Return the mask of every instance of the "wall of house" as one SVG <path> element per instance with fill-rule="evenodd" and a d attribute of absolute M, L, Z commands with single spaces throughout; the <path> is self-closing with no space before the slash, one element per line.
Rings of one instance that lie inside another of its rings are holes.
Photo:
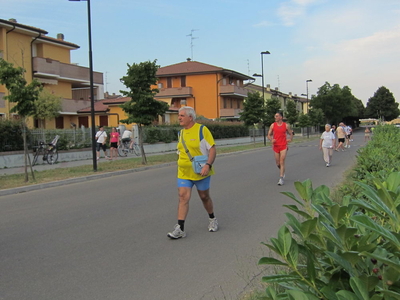
<path fill-rule="evenodd" d="M 187 105 L 195 108 L 197 115 L 205 116 L 210 119 L 219 118 L 219 105 L 216 105 L 218 96 L 217 95 L 217 78 L 215 74 L 204 74 L 202 75 L 191 75 L 186 77 L 186 85 L 192 87 L 192 92 L 195 98 L 188 98 Z"/>
<path fill-rule="evenodd" d="M 57 85 L 47 84 L 45 84 L 44 87 L 45 88 L 50 92 L 58 96 L 63 98 L 72 99 L 72 95 L 71 84 L 67 82 L 60 81 L 59 80 Z"/>
<path fill-rule="evenodd" d="M 50 58 L 54 60 L 61 61 L 59 62 L 70 64 L 70 49 L 51 44 L 43 43 L 42 44 L 38 44 L 38 48 L 41 48 L 40 55 L 38 50 L 38 57 L 46 58 Z"/>

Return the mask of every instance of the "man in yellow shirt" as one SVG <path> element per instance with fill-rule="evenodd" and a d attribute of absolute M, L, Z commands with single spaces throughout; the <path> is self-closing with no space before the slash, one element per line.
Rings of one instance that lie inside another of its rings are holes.
<path fill-rule="evenodd" d="M 211 175 L 215 174 L 212 166 L 216 156 L 216 149 L 214 140 L 212 135 L 208 128 L 195 122 L 196 116 L 194 109 L 190 107 L 187 106 L 180 108 L 178 120 L 182 128 L 177 147 L 179 156 L 178 161 L 178 171 L 177 182 L 179 199 L 178 210 L 178 224 L 175 225 L 173 231 L 168 233 L 167 236 L 172 239 L 178 239 L 187 236 L 184 227 L 189 208 L 189 201 L 191 197 L 191 192 L 194 185 L 196 186 L 198 193 L 209 216 L 209 222 L 208 231 L 213 232 L 218 231 L 218 222 L 214 215 L 213 202 L 209 194 Z M 202 155 L 208 155 L 208 159 L 206 163 L 202 168 L 200 174 L 196 174 L 193 169 L 191 160 L 185 149 L 184 142 L 188 151 L 192 157 Z"/>

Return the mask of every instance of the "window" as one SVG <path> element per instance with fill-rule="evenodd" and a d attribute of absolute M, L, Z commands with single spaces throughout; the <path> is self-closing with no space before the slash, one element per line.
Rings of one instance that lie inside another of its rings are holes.
<path fill-rule="evenodd" d="M 89 124 L 88 117 L 86 116 L 82 116 L 84 117 L 80 117 L 78 118 L 78 122 L 80 129 L 83 125 L 86 128 L 90 127 L 89 126 Z"/>
<path fill-rule="evenodd" d="M 186 87 L 186 76 L 181 76 L 181 87 Z"/>
<path fill-rule="evenodd" d="M 225 97 L 223 100 L 223 106 L 225 110 L 227 107 L 227 100 Z"/>
<path fill-rule="evenodd" d="M 167 88 L 172 88 L 172 77 L 168 77 L 167 80 Z"/>
<path fill-rule="evenodd" d="M 100 121 L 100 126 L 108 126 L 108 117 L 107 115 L 105 116 L 101 116 L 99 117 Z"/>

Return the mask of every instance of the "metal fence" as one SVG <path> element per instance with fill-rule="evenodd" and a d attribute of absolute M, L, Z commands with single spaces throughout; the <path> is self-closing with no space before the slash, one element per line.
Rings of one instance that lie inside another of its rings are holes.
<path fill-rule="evenodd" d="M 46 129 L 36 129 L 30 130 L 30 140 L 29 142 L 30 146 L 35 146 L 41 141 L 46 143 L 50 143 L 56 135 L 59 135 L 60 137 L 57 145 L 59 149 L 82 148 L 91 146 L 91 128 L 80 128 L 78 129 L 56 129 L 52 130 Z"/>

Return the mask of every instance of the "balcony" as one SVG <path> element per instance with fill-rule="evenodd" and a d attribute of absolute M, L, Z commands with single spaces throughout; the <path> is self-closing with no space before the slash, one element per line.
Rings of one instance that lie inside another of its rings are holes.
<path fill-rule="evenodd" d="M 221 85 L 219 88 L 220 97 L 221 96 L 231 96 L 244 97 L 242 98 L 247 97 L 248 91 L 247 89 L 234 85 Z"/>
<path fill-rule="evenodd" d="M 223 118 L 239 118 L 240 116 L 240 114 L 238 114 L 244 110 L 240 109 L 235 109 L 231 108 L 233 109 L 220 109 L 220 117 Z"/>
<path fill-rule="evenodd" d="M 85 86 L 89 85 L 90 79 L 90 72 L 89 68 L 79 66 L 71 64 L 62 63 L 56 60 L 53 60 L 48 58 L 34 57 L 33 60 L 33 68 L 34 76 L 37 78 L 51 79 L 56 80 L 65 81 L 73 83 L 73 87 L 78 87 L 80 84 Z M 93 72 L 93 78 L 94 84 L 99 85 L 103 85 L 103 74 L 99 72 Z"/>
<path fill-rule="evenodd" d="M 159 98 L 179 98 L 192 97 L 192 87 L 178 87 L 176 88 L 159 88 L 159 93 L 156 94 L 156 97 Z"/>

